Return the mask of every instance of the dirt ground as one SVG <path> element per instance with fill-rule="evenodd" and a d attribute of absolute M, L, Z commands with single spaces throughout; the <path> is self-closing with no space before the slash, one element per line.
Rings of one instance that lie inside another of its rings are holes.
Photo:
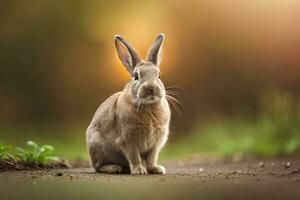
<path fill-rule="evenodd" d="M 142 176 L 122 175 L 111 175 L 95 173 L 91 168 L 58 169 L 38 170 L 21 170 L 0 172 L 0 199 L 99 199 L 172 199 L 176 198 L 181 199 L 300 199 L 300 156 L 272 159 L 253 159 L 237 162 L 230 161 L 214 162 L 171 162 L 165 163 L 167 170 L 167 175 L 146 175 Z"/>

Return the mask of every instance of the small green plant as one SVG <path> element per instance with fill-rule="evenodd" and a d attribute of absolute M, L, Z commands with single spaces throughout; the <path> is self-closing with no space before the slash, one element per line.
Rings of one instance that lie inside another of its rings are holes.
<path fill-rule="evenodd" d="M 10 147 L 4 145 L 0 145 L 0 159 L 5 160 L 10 160 L 15 161 L 15 157 L 11 154 L 9 153 Z"/>
<path fill-rule="evenodd" d="M 59 161 L 60 159 L 59 157 L 55 156 L 53 156 L 54 150 L 54 148 L 50 145 L 44 145 L 40 146 L 36 143 L 32 141 L 27 141 L 28 149 L 23 149 L 18 147 L 16 148 L 17 154 L 17 159 L 26 164 L 32 165 L 37 164 L 46 164 L 47 162 L 54 161 Z"/>

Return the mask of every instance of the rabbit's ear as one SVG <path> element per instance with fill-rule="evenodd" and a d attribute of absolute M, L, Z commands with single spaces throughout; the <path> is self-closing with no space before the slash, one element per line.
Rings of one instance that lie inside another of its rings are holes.
<path fill-rule="evenodd" d="M 150 48 L 148 52 L 147 61 L 149 61 L 158 66 L 159 66 L 160 63 L 162 58 L 162 53 L 161 48 L 165 37 L 166 36 L 162 33 L 158 35 L 154 43 L 151 48 Z"/>
<path fill-rule="evenodd" d="M 141 62 L 141 60 L 137 52 L 136 51 L 125 39 L 118 35 L 116 35 L 115 38 L 115 45 L 117 50 L 118 56 L 122 63 L 126 68 L 131 75 L 133 74 L 134 67 L 139 63 Z"/>

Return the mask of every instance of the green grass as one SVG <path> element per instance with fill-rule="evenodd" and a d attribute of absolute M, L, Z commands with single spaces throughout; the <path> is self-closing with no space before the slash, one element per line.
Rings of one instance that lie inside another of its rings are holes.
<path fill-rule="evenodd" d="M 29 141 L 31 140 L 36 142 L 39 144 L 50 144 L 55 148 L 53 151 L 53 155 L 57 155 L 64 159 L 78 159 L 76 158 L 84 159 L 88 159 L 88 156 L 85 144 L 85 132 L 84 128 L 78 127 L 67 128 L 63 127 L 64 128 L 40 127 L 23 127 L 21 128 L 2 128 L 0 131 L 0 144 L 8 144 L 15 147 L 17 146 L 23 148 L 27 148 L 24 141 Z"/>
<path fill-rule="evenodd" d="M 244 155 L 265 156 L 264 157 L 291 154 L 300 149 L 300 121 L 299 117 L 292 117 L 289 115 L 263 115 L 257 119 L 235 118 L 231 118 L 214 121 L 210 121 L 206 123 L 201 123 L 202 125 L 196 126 L 192 132 L 183 134 L 173 143 L 168 143 L 161 153 L 161 160 L 174 159 L 182 158 L 191 154 L 212 154 L 220 156 L 230 156 L 238 152 Z M 50 144 L 54 146 L 53 154 L 60 156 L 65 159 L 74 159 L 79 158 L 84 159 L 88 159 L 88 154 L 86 149 L 84 129 L 77 129 L 43 130 L 43 134 L 36 134 L 40 131 L 31 131 L 34 129 L 26 129 L 10 131 L 5 131 L 6 135 L 1 134 L 3 143 L 15 146 L 23 145 L 26 140 L 31 139 L 40 143 Z M 22 132 L 24 134 L 18 134 Z"/>
<path fill-rule="evenodd" d="M 9 146 L 3 145 L 0 144 L 0 159 L 5 160 L 15 160 L 15 157 L 8 151 L 10 151 L 10 147 Z"/>
<path fill-rule="evenodd" d="M 221 156 L 230 156 L 236 153 L 240 153 L 244 155 L 248 155 L 263 156 L 267 157 L 274 156 L 291 154 L 300 149 L 300 122 L 299 118 L 287 117 L 262 116 L 255 120 L 237 119 L 228 119 L 207 123 L 199 127 L 196 127 L 194 131 L 183 138 L 183 137 L 173 144 L 169 144 L 163 152 L 162 159 L 173 158 L 181 158 L 187 155 L 201 153 L 213 154 Z"/>
<path fill-rule="evenodd" d="M 15 163 L 21 163 L 27 165 L 43 165 L 54 161 L 56 162 L 61 160 L 58 156 L 54 156 L 54 150 L 53 146 L 49 145 L 44 145 L 40 146 L 36 143 L 32 141 L 27 141 L 27 148 L 23 149 L 25 148 L 16 147 L 13 149 L 7 146 L 3 145 L 0 144 L 0 159 L 3 160 L 7 160 L 12 161 Z"/>
<path fill-rule="evenodd" d="M 250 119 L 246 117 L 224 118 L 217 120 L 211 120 L 205 123 L 198 122 L 202 125 L 196 125 L 193 131 L 184 134 L 174 143 L 167 145 L 166 149 L 162 152 L 162 159 L 176 158 L 180 158 L 190 154 L 212 154 L 220 156 L 230 156 L 236 153 L 243 155 L 265 156 L 267 157 L 292 154 L 300 150 L 300 99 L 285 91 L 274 91 L 270 90 L 262 93 L 259 109 L 259 113 L 256 118 Z"/>
<path fill-rule="evenodd" d="M 211 154 L 221 156 L 230 156 L 239 153 L 243 155 L 265 156 L 266 157 L 291 154 L 300 149 L 300 104 L 295 108 L 288 98 L 275 96 L 273 103 L 266 103 L 265 112 L 254 119 L 249 119 L 245 117 L 236 118 L 221 118 L 218 120 L 210 120 L 206 122 L 199 122 L 191 132 L 178 134 L 177 140 L 167 144 L 161 154 L 161 160 L 174 159 L 182 158 L 191 154 Z M 60 128 L 46 127 L 40 128 L 34 127 L 14 129 L 12 128 L 0 129 L 0 144 L 8 144 L 12 146 L 20 146 L 24 144 L 24 141 L 33 140 L 41 144 L 50 144 L 54 146 L 53 154 L 59 156 L 64 159 L 88 159 L 88 156 L 85 139 L 85 126 L 78 126 L 69 128 Z"/>
<path fill-rule="evenodd" d="M 16 147 L 16 149 L 17 155 L 16 153 L 17 160 L 25 164 L 32 165 L 46 164 L 49 162 L 55 161 L 59 161 L 61 159 L 57 156 L 54 156 L 54 150 L 53 146 L 49 145 L 44 145 L 40 146 L 36 143 L 32 141 L 27 141 L 27 148 L 25 149 L 18 147 Z"/>

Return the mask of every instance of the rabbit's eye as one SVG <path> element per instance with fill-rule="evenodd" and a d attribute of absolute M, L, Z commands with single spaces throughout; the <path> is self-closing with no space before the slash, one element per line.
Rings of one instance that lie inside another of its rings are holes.
<path fill-rule="evenodd" d="M 138 80 L 139 79 L 138 74 L 136 71 L 134 74 L 134 80 Z"/>

